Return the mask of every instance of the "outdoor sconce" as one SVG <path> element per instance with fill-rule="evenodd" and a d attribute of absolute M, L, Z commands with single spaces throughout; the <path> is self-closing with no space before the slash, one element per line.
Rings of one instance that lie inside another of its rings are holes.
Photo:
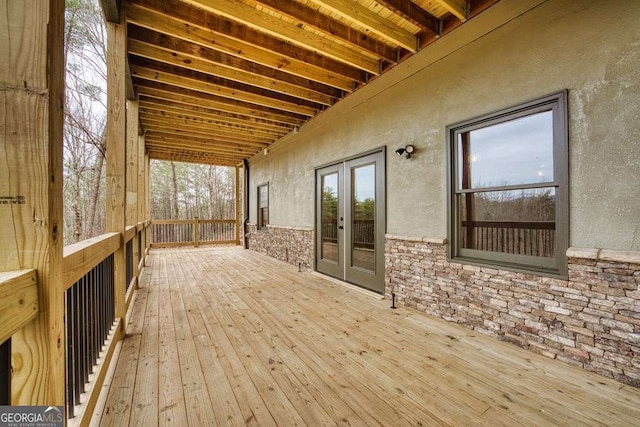
<path fill-rule="evenodd" d="M 414 146 L 409 144 L 408 146 L 407 144 L 404 148 L 400 148 L 394 151 L 399 156 L 405 155 L 405 158 L 410 159 L 414 150 Z"/>

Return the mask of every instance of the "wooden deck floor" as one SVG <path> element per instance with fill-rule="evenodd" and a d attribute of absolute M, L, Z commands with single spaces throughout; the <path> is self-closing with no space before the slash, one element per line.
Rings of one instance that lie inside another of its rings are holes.
<path fill-rule="evenodd" d="M 141 284 L 103 411 L 93 420 L 103 426 L 308 425 L 423 425 L 570 425 L 637 425 L 640 421 L 640 390 L 604 378 L 408 309 L 390 310 L 389 301 L 376 299 L 254 252 L 232 247 L 153 250 Z"/>

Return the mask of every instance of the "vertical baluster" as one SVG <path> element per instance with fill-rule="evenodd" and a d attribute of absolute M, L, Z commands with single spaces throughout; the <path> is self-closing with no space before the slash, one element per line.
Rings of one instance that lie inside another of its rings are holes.
<path fill-rule="evenodd" d="M 115 291 L 114 268 L 114 258 L 112 254 L 109 259 L 109 270 L 108 275 L 110 294 L 110 321 L 112 325 L 115 320 Z"/>
<path fill-rule="evenodd" d="M 79 325 L 80 321 L 79 300 L 79 290 L 80 286 L 79 283 L 75 283 L 70 290 L 72 294 L 73 305 L 71 307 L 72 312 L 73 332 L 72 342 L 73 344 L 73 350 L 74 384 L 74 402 L 78 402 L 80 394 L 81 386 L 80 347 L 79 345 L 80 339 L 80 329 Z"/>
<path fill-rule="evenodd" d="M 87 310 L 86 303 L 86 277 L 83 277 L 78 284 L 79 288 L 77 306 L 79 310 L 79 333 L 78 352 L 81 377 L 80 378 L 81 388 L 80 386 L 81 393 L 85 393 L 85 384 L 88 377 L 87 370 L 86 355 L 87 351 L 86 344 L 87 319 L 86 314 Z"/>
<path fill-rule="evenodd" d="M 105 328 L 106 324 L 106 320 L 104 316 L 104 284 L 102 278 L 102 271 L 104 267 L 104 261 L 97 266 L 96 273 L 97 281 L 98 297 L 99 295 L 97 308 L 98 308 L 99 333 L 100 341 L 100 350 L 102 350 L 103 345 L 106 339 Z"/>
<path fill-rule="evenodd" d="M 73 298 L 73 291 L 70 289 L 65 292 L 66 305 L 65 310 L 66 340 L 66 387 L 67 413 L 69 418 L 73 418 L 74 414 L 74 394 L 75 386 L 74 382 L 75 376 L 75 371 L 73 353 L 74 353 L 73 338 L 73 332 L 74 324 L 72 320 L 74 303 Z"/>
<path fill-rule="evenodd" d="M 93 368 L 95 364 L 96 358 L 96 353 L 95 308 L 95 268 L 89 272 L 88 290 L 89 296 L 88 300 L 89 312 L 89 360 L 89 373 L 93 373 Z"/>
<path fill-rule="evenodd" d="M 8 338 L 4 343 L 0 344 L 0 372 L 2 372 L 0 384 L 0 405 L 11 405 L 11 338 Z"/>

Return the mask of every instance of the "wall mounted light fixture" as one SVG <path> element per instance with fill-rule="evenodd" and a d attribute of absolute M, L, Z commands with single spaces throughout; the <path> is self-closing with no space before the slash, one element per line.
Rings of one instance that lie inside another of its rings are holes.
<path fill-rule="evenodd" d="M 410 159 L 415 149 L 414 146 L 409 144 L 410 145 L 406 145 L 404 148 L 400 148 L 394 151 L 399 156 L 405 155 L 405 158 Z"/>

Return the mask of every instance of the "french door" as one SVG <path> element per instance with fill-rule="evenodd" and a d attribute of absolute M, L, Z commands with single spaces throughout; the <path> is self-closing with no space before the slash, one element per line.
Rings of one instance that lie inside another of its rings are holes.
<path fill-rule="evenodd" d="M 358 285 L 380 293 L 384 293 L 384 244 L 385 222 L 385 155 L 382 151 L 324 167 L 316 170 L 316 269 L 320 272 Z"/>

